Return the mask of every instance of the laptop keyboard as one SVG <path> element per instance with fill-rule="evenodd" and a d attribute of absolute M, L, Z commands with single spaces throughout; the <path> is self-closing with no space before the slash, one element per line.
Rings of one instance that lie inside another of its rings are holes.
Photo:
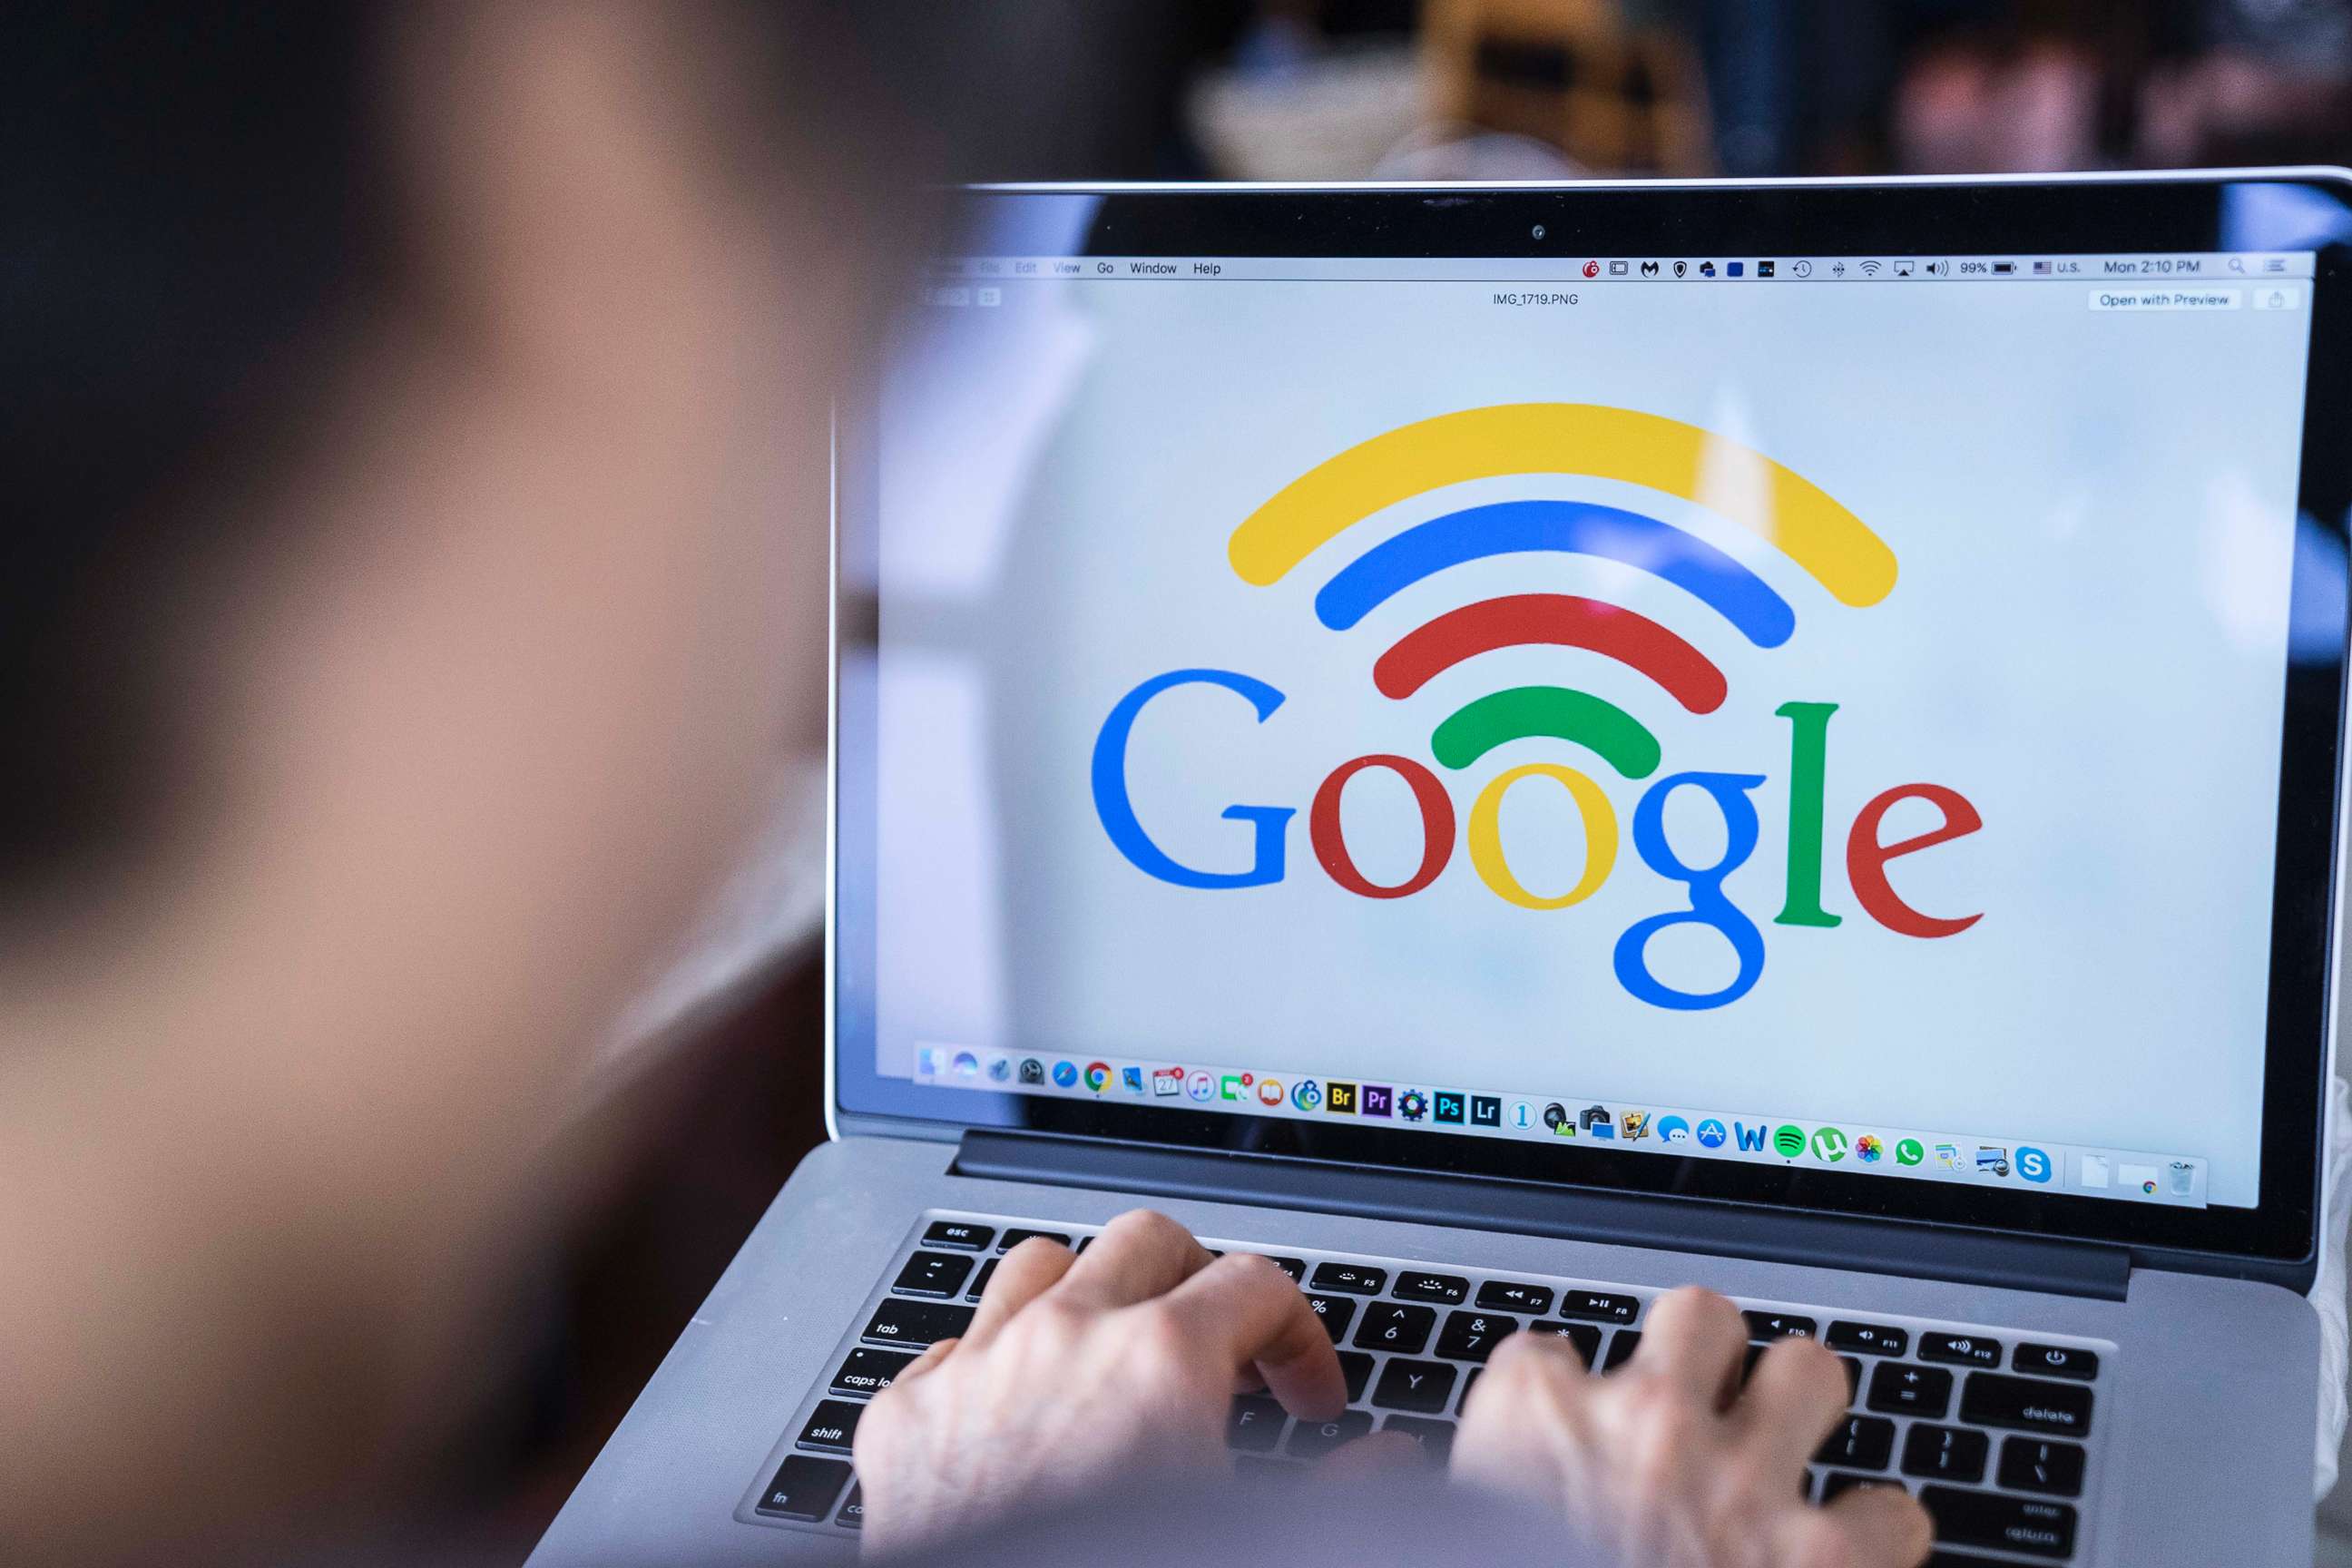
<path fill-rule="evenodd" d="M 2112 1344 L 1806 1305 L 1742 1301 L 1750 1336 L 1748 1370 L 1775 1338 L 1816 1337 L 1842 1358 L 1852 1408 L 1814 1457 L 1805 1491 L 1825 1500 L 1856 1486 L 1900 1486 L 1916 1493 L 1937 1522 L 1936 1568 L 2085 1561 L 2091 1557 L 2084 1499 L 2095 1493 L 2102 1443 L 2093 1415 L 2116 1359 Z M 1299 1283 L 1339 1352 L 1349 1407 L 1334 1422 L 1298 1422 L 1265 1394 L 1234 1399 L 1226 1435 L 1239 1470 L 1278 1477 L 1377 1428 L 1411 1434 L 1432 1463 L 1444 1462 L 1461 1408 L 1495 1346 L 1513 1332 L 1551 1333 L 1570 1341 L 1589 1364 L 1606 1375 L 1633 1354 L 1654 1289 L 1255 1245 Z M 933 1213 L 919 1221 L 815 1387 L 803 1399 L 737 1517 L 838 1534 L 860 1528 L 863 1503 L 848 1456 L 865 1404 L 929 1343 L 962 1333 L 1002 1253 L 1035 1235 L 1083 1248 L 1097 1227 Z"/>

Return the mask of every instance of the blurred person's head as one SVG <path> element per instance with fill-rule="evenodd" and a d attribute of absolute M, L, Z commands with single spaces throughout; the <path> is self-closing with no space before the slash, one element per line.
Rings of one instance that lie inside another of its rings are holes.
<path fill-rule="evenodd" d="M 0 58 L 0 401 L 9 514 L 0 537 L 0 1537 L 12 1559 L 203 1558 L 278 1529 L 336 1531 L 432 1436 L 467 1381 L 469 1337 L 555 1178 L 545 1157 L 589 1044 L 726 858 L 779 751 L 822 740 L 827 398 L 859 334 L 926 167 L 908 112 L 989 71 L 991 51 L 884 4 L 90 5 L 14 15 Z"/>

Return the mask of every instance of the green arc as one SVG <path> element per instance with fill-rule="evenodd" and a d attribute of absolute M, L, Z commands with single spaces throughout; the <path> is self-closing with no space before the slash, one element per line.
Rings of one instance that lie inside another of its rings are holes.
<path fill-rule="evenodd" d="M 1463 769 L 1498 745 L 1521 738 L 1543 736 L 1572 742 L 1596 752 L 1625 778 L 1645 778 L 1658 768 L 1662 755 L 1659 742 L 1643 724 L 1616 705 L 1580 690 L 1546 686 L 1528 686 L 1496 691 L 1467 704 L 1444 720 L 1433 733 L 1432 749 L 1438 762 L 1451 770 Z"/>

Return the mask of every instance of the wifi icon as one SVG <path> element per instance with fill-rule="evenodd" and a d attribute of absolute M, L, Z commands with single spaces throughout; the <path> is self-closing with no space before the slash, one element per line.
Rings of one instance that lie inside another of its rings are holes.
<path fill-rule="evenodd" d="M 1864 259 L 1857 264 L 1866 277 L 1875 277 L 1883 267 L 1883 263 L 1874 259 Z"/>
<path fill-rule="evenodd" d="M 1243 521 L 1228 542 L 1229 561 L 1244 582 L 1268 586 L 1374 514 L 1420 495 L 1474 479 L 1530 474 L 1614 480 L 1696 502 L 1706 464 L 1730 457 L 1756 465 L 1766 481 L 1736 499 L 1707 498 L 1718 514 L 1775 547 L 1841 602 L 1860 608 L 1883 601 L 1896 581 L 1895 556 L 1853 513 L 1793 470 L 1701 427 L 1644 412 L 1598 405 L 1516 404 L 1469 409 L 1401 426 L 1360 444 L 1298 477 Z M 1454 566 L 1504 555 L 1577 555 L 1612 562 L 1660 578 L 1702 603 L 1744 643 L 1763 650 L 1783 646 L 1795 632 L 1795 608 L 1749 567 L 1695 533 L 1627 508 L 1565 498 L 1489 502 L 1448 511 L 1378 542 L 1337 569 L 1314 597 L 1316 618 L 1331 631 L 1349 631 L 1397 595 Z M 1384 696 L 1402 701 L 1442 673 L 1491 651 L 1534 645 L 1582 649 L 1637 672 L 1667 700 L 1693 715 L 1716 711 L 1728 688 L 1721 666 L 1680 634 L 1637 612 L 1585 595 L 1529 592 L 1484 599 L 1452 609 L 1405 633 L 1375 659 L 1373 683 Z M 1431 752 L 1442 767 L 1458 771 L 1513 740 L 1549 736 L 1588 749 L 1625 779 L 1646 778 L 1661 766 L 1661 747 L 1652 729 L 1614 702 L 1576 687 L 1538 683 L 1490 691 L 1453 710 L 1432 731 Z"/>

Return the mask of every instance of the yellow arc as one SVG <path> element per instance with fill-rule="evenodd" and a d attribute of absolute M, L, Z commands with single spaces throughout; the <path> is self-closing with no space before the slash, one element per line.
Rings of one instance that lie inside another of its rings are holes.
<path fill-rule="evenodd" d="M 1699 502 L 1779 549 L 1845 604 L 1862 608 L 1883 601 L 1896 582 L 1897 560 L 1884 541 L 1838 501 L 1796 472 L 1714 432 L 1661 416 L 1600 405 L 1529 403 L 1475 407 L 1402 426 L 1339 453 L 1292 481 L 1248 517 L 1229 540 L 1229 560 L 1243 580 L 1262 586 L 1278 580 L 1317 549 L 1373 511 L 1446 484 L 1523 473 L 1577 474 L 1631 483 Z M 1758 465 L 1763 485 L 1723 487 L 1738 494 L 1701 497 L 1701 478 L 1710 458 Z"/>
<path fill-rule="evenodd" d="M 1475 801 L 1466 835 L 1474 868 L 1490 889 L 1509 902 L 1529 910 L 1550 910 L 1572 906 L 1595 893 L 1612 873 L 1618 848 L 1618 821 L 1606 794 L 1590 776 L 1558 763 L 1534 763 L 1512 768 L 1489 782 Z M 1566 893 L 1551 897 L 1536 894 L 1521 884 L 1507 861 L 1501 842 L 1500 814 L 1504 798 L 1515 784 L 1530 777 L 1550 778 L 1566 786 L 1580 813 L 1586 838 L 1585 865 L 1578 883 Z"/>

